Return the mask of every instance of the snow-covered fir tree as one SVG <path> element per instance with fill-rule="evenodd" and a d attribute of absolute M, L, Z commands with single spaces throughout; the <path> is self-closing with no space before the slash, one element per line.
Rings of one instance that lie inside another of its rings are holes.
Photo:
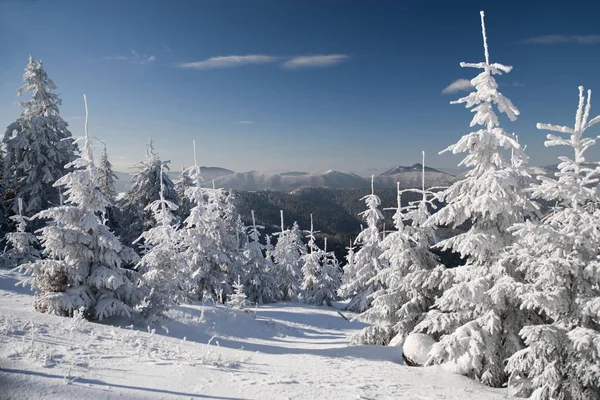
<path fill-rule="evenodd" d="M 252 225 L 246 227 L 247 231 L 248 240 L 243 250 L 241 259 L 242 282 L 245 287 L 249 302 L 261 304 L 273 302 L 279 297 L 276 278 L 274 274 L 274 265 L 264 254 L 265 246 L 260 241 L 261 234 L 259 229 L 264 229 L 264 227 L 256 224 L 254 210 L 252 210 Z"/>
<path fill-rule="evenodd" d="M 520 111 L 499 92 L 494 76 L 510 72 L 512 67 L 490 62 L 483 13 L 481 19 L 485 57 L 485 61 L 477 63 L 461 63 L 461 67 L 470 67 L 483 70 L 471 83 L 476 90 L 452 104 L 466 104 L 474 113 L 471 126 L 481 125 L 481 129 L 467 134 L 444 151 L 467 154 L 459 165 L 471 168 L 464 179 L 456 182 L 438 196 L 439 200 L 448 204 L 430 218 L 426 225 L 457 227 L 464 224 L 471 225 L 467 231 L 438 243 L 438 247 L 454 251 L 467 259 L 466 265 L 446 270 L 442 279 L 443 295 L 436 300 L 435 307 L 417 327 L 416 331 L 426 331 L 442 339 L 430 351 L 430 361 L 437 363 L 451 362 L 458 366 L 458 371 L 491 386 L 500 387 L 506 382 L 507 377 L 504 371 L 504 361 L 522 346 L 518 333 L 531 317 L 531 313 L 521 311 L 519 303 L 514 295 L 519 278 L 511 264 L 502 259 L 502 255 L 514 239 L 508 230 L 514 223 L 522 222 L 535 208 L 520 183 L 527 174 L 524 168 L 526 157 L 515 136 L 507 133 L 500 127 L 498 117 L 494 111 L 494 105 L 513 122 Z"/>
<path fill-rule="evenodd" d="M 4 162 L 4 183 L 12 215 L 18 212 L 18 199 L 22 199 L 24 206 L 24 213 L 30 215 L 59 204 L 59 194 L 53 184 L 65 174 L 64 167 L 75 159 L 77 148 L 72 140 L 64 140 L 72 137 L 67 124 L 59 115 L 60 97 L 51 91 L 56 90 L 56 85 L 48 76 L 43 67 L 42 61 L 35 61 L 31 56 L 23 77 L 25 84 L 18 89 L 18 96 L 29 91 L 32 95 L 31 99 L 19 102 L 22 112 L 18 119 L 9 125 L 3 139 L 6 150 Z"/>
<path fill-rule="evenodd" d="M 346 309 L 358 312 L 364 312 L 370 305 L 370 295 L 379 288 L 378 283 L 373 279 L 384 266 L 385 261 L 380 258 L 381 254 L 379 224 L 383 219 L 383 215 L 379 209 L 381 202 L 380 198 L 374 193 L 374 177 L 372 177 L 371 184 L 371 194 L 365 196 L 360 200 L 364 200 L 367 207 L 367 210 L 359 214 L 365 219 L 367 226 L 360 232 L 355 241 L 361 247 L 353 256 L 353 264 L 347 264 L 344 269 L 344 284 L 340 287 L 339 292 L 340 297 L 351 299 Z"/>
<path fill-rule="evenodd" d="M 5 237 L 8 249 L 0 257 L 0 265 L 7 267 L 13 268 L 25 263 L 32 262 L 39 259 L 41 255 L 38 249 L 38 241 L 35 235 L 27 231 L 27 223 L 30 219 L 23 215 L 23 204 L 19 198 L 18 203 L 19 211 L 17 215 L 10 217 L 16 224 L 16 231 L 7 233 Z"/>
<path fill-rule="evenodd" d="M 120 211 L 119 219 L 120 225 L 116 231 L 125 244 L 130 244 L 140 236 L 142 232 L 154 226 L 154 221 L 151 212 L 145 210 L 147 206 L 160 198 L 160 184 L 161 174 L 164 184 L 164 198 L 178 205 L 178 200 L 174 185 L 165 170 L 163 173 L 163 164 L 167 164 L 164 168 L 168 170 L 168 165 L 169 161 L 162 162 L 154 148 L 152 140 L 150 140 L 147 146 L 145 159 L 139 164 L 138 171 L 132 176 L 132 186 L 121 201 L 119 205 Z"/>
<path fill-rule="evenodd" d="M 98 167 L 98 185 L 99 189 L 110 202 L 113 203 L 115 202 L 117 194 L 115 187 L 115 180 L 118 179 L 117 175 L 113 172 L 113 168 L 112 164 L 109 160 L 106 146 L 104 146 L 101 155 Z"/>
<path fill-rule="evenodd" d="M 193 204 L 186 195 L 185 192 L 195 184 L 190 176 L 191 170 L 189 169 L 182 168 L 179 178 L 175 183 L 175 190 L 180 203 L 179 205 L 178 212 L 179 217 L 183 221 L 188 217 Z"/>
<path fill-rule="evenodd" d="M 277 237 L 277 242 L 273 251 L 273 257 L 274 261 L 280 299 L 286 301 L 298 299 L 301 293 L 300 287 L 302 276 L 301 270 L 302 266 L 302 256 L 306 254 L 306 247 L 302 241 L 302 235 L 297 223 L 295 221 L 291 229 L 285 229 L 284 222 L 283 211 L 280 211 L 281 221 L 281 231 L 275 234 Z"/>
<path fill-rule="evenodd" d="M 321 268 L 321 264 L 323 252 L 318 246 L 317 247 L 315 234 L 319 232 L 314 230 L 313 217 L 311 213 L 310 218 L 310 230 L 306 231 L 305 232 L 308 242 L 307 246 L 308 250 L 306 254 L 302 255 L 301 260 L 302 265 L 301 269 L 302 275 L 302 282 L 300 288 L 302 291 L 302 297 L 305 302 L 310 303 L 317 303 L 318 299 L 318 275 Z"/>
<path fill-rule="evenodd" d="M 242 226 L 238 226 L 239 216 L 235 211 L 234 199 L 231 193 L 227 194 L 221 189 L 206 189 L 202 187 L 201 169 L 195 160 L 195 165 L 186 172 L 193 181 L 193 185 L 186 190 L 185 194 L 189 202 L 194 205 L 185 221 L 181 233 L 190 275 L 190 282 L 194 282 L 190 289 L 197 298 L 205 300 L 209 298 L 221 300 L 220 293 L 227 294 L 231 292 L 229 275 L 241 273 L 240 231 L 244 230 Z M 194 159 L 196 159 L 194 141 Z"/>
<path fill-rule="evenodd" d="M 320 305 L 325 304 L 330 305 L 332 301 L 337 300 L 337 291 L 341 284 L 342 271 L 338 260 L 334 252 L 327 252 L 327 239 L 325 236 L 324 241 L 324 247 L 321 262 L 321 267 L 317 275 L 317 290 L 313 297 L 314 304 Z"/>
<path fill-rule="evenodd" d="M 532 188 L 532 196 L 555 204 L 540 222 L 529 221 L 516 225 L 513 230 L 517 240 L 510 254 L 517 262 L 517 269 L 525 275 L 525 283 L 511 294 L 520 296 L 524 309 L 537 311 L 543 318 L 542 323 L 524 327 L 520 333 L 528 346 L 511 356 L 506 369 L 511 376 L 511 383 L 524 383 L 534 389 L 531 398 L 540 400 L 553 399 L 600 399 L 600 290 L 600 196 L 598 189 L 600 170 L 597 163 L 586 163 L 585 152 L 596 143 L 598 136 L 584 137 L 586 130 L 600 121 L 600 116 L 590 119 L 590 90 L 585 101 L 584 88 L 579 86 L 579 102 L 574 127 L 538 124 L 536 128 L 558 133 L 548 134 L 545 146 L 568 146 L 574 151 L 571 157 L 561 156 L 555 177 L 539 176 L 539 183 Z"/>
<path fill-rule="evenodd" d="M 183 254 L 178 230 L 175 225 L 176 219 L 173 213 L 177 210 L 177 205 L 165 199 L 164 194 L 164 181 L 160 180 L 161 187 L 159 200 L 153 202 L 146 207 L 153 215 L 157 225 L 151 228 L 140 236 L 148 250 L 139 262 L 136 269 L 143 274 L 143 286 L 145 298 L 142 303 L 142 315 L 151 322 L 157 321 L 174 305 L 179 304 L 187 299 L 187 287 L 185 281 L 188 277 L 186 273 L 186 261 Z"/>
<path fill-rule="evenodd" d="M 380 288 L 372 296 L 372 306 L 357 318 L 373 324 L 352 337 L 352 342 L 377 345 L 386 345 L 394 338 L 394 344 L 401 345 L 417 324 L 421 322 L 439 294 L 439 288 L 443 268 L 430 249 L 435 242 L 435 233 L 432 227 L 424 225 L 430 216 L 429 209 L 436 207 L 431 200 L 435 193 L 425 189 L 425 164 L 423 156 L 422 186 L 420 190 L 412 189 L 401 191 L 398 182 L 397 191 L 397 205 L 393 219 L 395 229 L 380 243 L 383 250 L 381 258 L 386 260 L 385 266 L 374 279 L 379 282 Z M 401 200 L 403 192 L 414 192 L 421 195 L 421 199 L 402 208 Z"/>
<path fill-rule="evenodd" d="M 22 265 L 21 269 L 33 275 L 20 283 L 29 285 L 41 294 L 34 304 L 38 311 L 72 317 L 74 310 L 82 310 L 90 318 L 101 319 L 114 315 L 130 315 L 132 310 L 139 300 L 138 282 L 134 271 L 123 269 L 121 265 L 133 261 L 134 254 L 122 246 L 119 241 L 101 221 L 100 216 L 109 204 L 107 199 L 98 188 L 98 173 L 93 161 L 92 138 L 87 135 L 87 100 L 86 113 L 85 136 L 76 140 L 83 142 L 82 156 L 66 166 L 73 171 L 55 181 L 54 185 L 65 189 L 65 205 L 54 207 L 40 212 L 33 217 L 50 221 L 41 231 L 41 242 L 45 259 Z"/>
<path fill-rule="evenodd" d="M 244 309 L 248 303 L 247 297 L 244 292 L 244 285 L 241 283 L 239 275 L 236 280 L 233 284 L 234 292 L 231 294 L 227 303 L 228 306 L 238 309 Z"/>

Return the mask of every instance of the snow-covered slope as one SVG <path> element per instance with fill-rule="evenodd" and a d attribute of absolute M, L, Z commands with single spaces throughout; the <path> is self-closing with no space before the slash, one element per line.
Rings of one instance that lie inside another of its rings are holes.
<path fill-rule="evenodd" d="M 101 324 L 37 313 L 32 309 L 33 297 L 27 290 L 13 286 L 20 277 L 5 270 L 0 271 L 0 398 L 5 399 L 55 399 L 78 398 L 109 399 L 174 399 L 178 398 L 229 399 L 345 399 L 352 398 L 461 399 L 503 399 L 506 391 L 484 387 L 469 379 L 447 372 L 440 368 L 410 368 L 401 363 L 401 348 L 348 345 L 348 337 L 364 324 L 343 320 L 333 309 L 286 303 L 263 306 L 256 309 L 256 318 L 249 313 L 220 306 L 198 304 L 181 306 L 171 312 L 172 319 L 164 327 L 148 332 L 145 327 L 129 325 L 131 321 L 114 319 Z"/>

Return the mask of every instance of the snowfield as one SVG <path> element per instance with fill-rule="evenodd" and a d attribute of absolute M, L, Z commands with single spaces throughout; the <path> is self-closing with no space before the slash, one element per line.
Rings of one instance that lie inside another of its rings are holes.
<path fill-rule="evenodd" d="M 414 368 L 403 365 L 400 347 L 348 346 L 349 337 L 365 324 L 346 321 L 330 308 L 287 303 L 261 306 L 248 312 L 233 310 L 223 306 L 195 304 L 177 307 L 168 314 L 173 320 L 149 333 L 147 327 L 127 325 L 129 320 L 113 319 L 99 323 L 88 322 L 80 318 L 65 318 L 37 313 L 32 306 L 34 298 L 28 290 L 14 285 L 21 278 L 14 272 L 0 270 L 0 398 L 5 399 L 56 399 L 79 398 L 108 399 L 170 399 L 174 398 L 227 399 L 356 399 L 379 398 L 428 399 L 504 399 L 507 390 L 491 389 L 464 377 L 452 374 L 439 367 Z"/>

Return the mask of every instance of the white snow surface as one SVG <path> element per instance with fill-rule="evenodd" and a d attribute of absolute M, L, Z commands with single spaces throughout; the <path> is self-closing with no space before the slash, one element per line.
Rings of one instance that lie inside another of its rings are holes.
<path fill-rule="evenodd" d="M 196 304 L 179 306 L 170 312 L 171 320 L 154 332 L 147 332 L 146 327 L 131 326 L 128 320 L 110 319 L 100 324 L 74 318 L 66 318 L 37 313 L 33 308 L 34 297 L 28 290 L 14 285 L 21 277 L 13 272 L 0 269 L 0 398 L 5 399 L 64 399 L 75 398 L 98 399 L 335 399 L 399 398 L 406 399 L 504 399 L 507 390 L 487 388 L 467 378 L 449 373 L 440 367 L 413 368 L 403 365 L 400 347 L 348 346 L 349 336 L 366 325 L 343 320 L 333 308 L 287 303 L 264 305 L 254 309 L 256 318 L 250 313 L 221 306 Z"/>
<path fill-rule="evenodd" d="M 419 333 L 412 333 L 407 336 L 403 346 L 403 354 L 408 360 L 419 365 L 425 365 L 429 357 L 429 353 L 432 347 L 437 342 L 430 335 Z"/>

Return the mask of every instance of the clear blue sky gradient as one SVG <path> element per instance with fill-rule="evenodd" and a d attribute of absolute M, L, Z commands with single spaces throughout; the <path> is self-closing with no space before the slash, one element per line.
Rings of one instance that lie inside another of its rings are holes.
<path fill-rule="evenodd" d="M 0 0 L 0 125 L 7 126 L 20 112 L 14 101 L 29 54 L 42 59 L 63 100 L 61 112 L 75 136 L 83 133 L 83 93 L 87 93 L 90 110 L 90 133 L 106 141 L 113 163 L 124 172 L 143 157 L 145 144 L 151 136 L 162 158 L 172 160 L 175 170 L 192 163 L 191 140 L 197 140 L 200 164 L 234 169 L 268 171 L 338 169 L 356 171 L 420 162 L 420 150 L 426 150 L 430 166 L 452 168 L 461 160 L 460 156 L 437 153 L 469 131 L 470 111 L 448 103 L 465 93 L 441 94 L 443 89 L 458 78 L 472 79 L 479 71 L 460 68 L 459 61 L 476 62 L 484 60 L 479 15 L 481 1 L 287 1 L 279 0 L 151 1 Z M 502 117 L 504 129 L 518 134 L 534 165 L 554 164 L 563 150 L 543 148 L 544 133 L 535 129 L 535 122 L 573 125 L 579 84 L 597 92 L 593 115 L 600 114 L 600 27 L 597 22 L 600 4 L 592 1 L 574 7 L 568 2 L 509 1 L 486 4 L 485 9 L 491 61 L 515 66 L 512 73 L 498 77 L 502 92 L 521 110 L 521 117 L 514 124 Z M 203 70 L 180 68 L 180 64 L 233 55 L 266 55 L 278 58 L 273 62 Z M 348 57 L 335 65 L 288 69 L 281 64 L 295 56 L 334 54 Z M 588 152 L 591 160 L 600 158 L 599 148 Z M 600 127 L 589 133 L 600 134 Z"/>

